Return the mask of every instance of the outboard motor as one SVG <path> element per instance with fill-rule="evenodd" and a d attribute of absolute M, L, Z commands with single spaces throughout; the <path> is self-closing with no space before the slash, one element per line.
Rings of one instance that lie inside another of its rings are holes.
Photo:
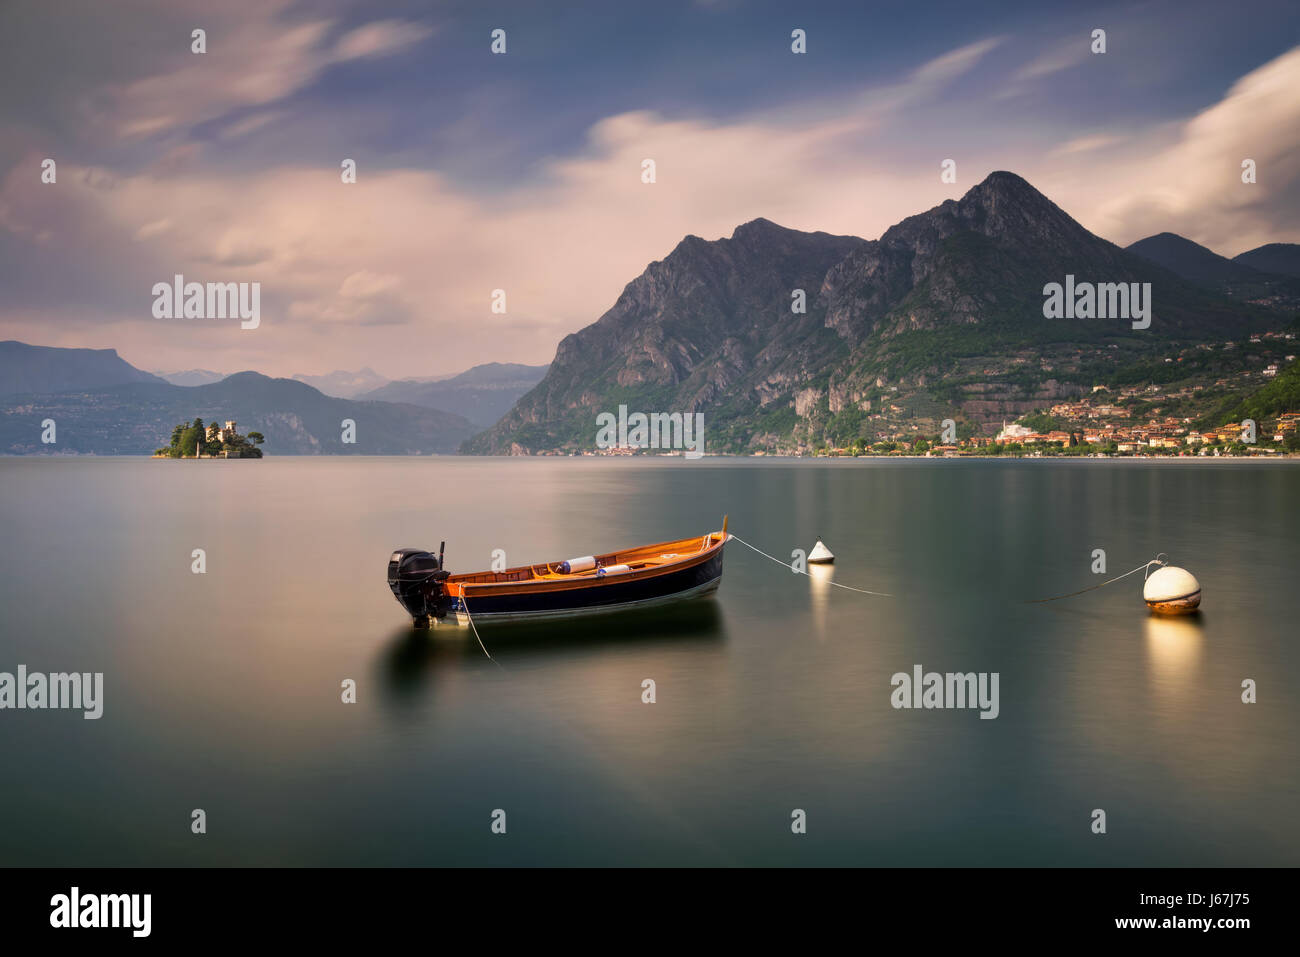
<path fill-rule="evenodd" d="M 428 628 L 431 618 L 443 619 L 450 608 L 451 602 L 443 592 L 441 585 L 451 574 L 442 568 L 444 543 L 438 556 L 424 550 L 413 548 L 402 548 L 393 552 L 388 563 L 387 580 L 394 597 L 412 617 L 416 628 Z"/>

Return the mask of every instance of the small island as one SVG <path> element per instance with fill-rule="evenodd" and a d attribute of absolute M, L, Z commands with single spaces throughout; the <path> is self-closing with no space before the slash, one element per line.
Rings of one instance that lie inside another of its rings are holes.
<path fill-rule="evenodd" d="M 154 458 L 262 458 L 263 453 L 259 446 L 266 440 L 260 432 L 253 431 L 244 436 L 238 435 L 235 421 L 226 421 L 223 427 L 214 422 L 205 426 L 201 418 L 196 418 L 192 423 L 179 423 L 173 430 L 169 446 L 157 449 L 154 454 Z"/>

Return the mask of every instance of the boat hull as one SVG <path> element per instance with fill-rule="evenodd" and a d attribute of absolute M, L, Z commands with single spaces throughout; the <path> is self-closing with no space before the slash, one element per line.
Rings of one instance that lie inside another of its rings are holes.
<path fill-rule="evenodd" d="M 474 589 L 453 599 L 451 611 L 441 623 L 468 626 L 472 617 L 474 624 L 561 620 L 652 608 L 707 596 L 719 588 L 723 562 L 722 547 L 717 547 L 712 554 L 693 564 L 651 576 L 629 576 L 627 581 L 603 581 L 582 587 L 539 589 L 522 588 L 506 594 L 475 594 Z"/>

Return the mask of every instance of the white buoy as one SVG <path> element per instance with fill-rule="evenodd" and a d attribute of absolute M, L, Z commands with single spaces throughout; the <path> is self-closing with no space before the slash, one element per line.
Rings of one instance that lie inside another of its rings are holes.
<path fill-rule="evenodd" d="M 1157 614 L 1172 615 L 1190 614 L 1196 611 L 1201 601 L 1201 587 L 1194 575 L 1181 567 L 1167 566 L 1158 569 L 1147 577 L 1143 591 L 1143 597 L 1150 609 Z"/>
<path fill-rule="evenodd" d="M 830 564 L 834 562 L 834 556 L 821 540 L 819 539 L 807 557 L 808 564 Z"/>

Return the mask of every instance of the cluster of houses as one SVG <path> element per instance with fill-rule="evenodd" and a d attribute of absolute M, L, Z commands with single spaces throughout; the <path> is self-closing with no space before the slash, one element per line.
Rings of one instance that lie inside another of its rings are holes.
<path fill-rule="evenodd" d="M 1121 454 L 1150 455 L 1220 455 L 1222 447 L 1243 442 L 1243 425 L 1239 422 L 1227 423 L 1217 428 L 1201 431 L 1192 427 L 1192 419 L 1169 416 L 1151 418 L 1146 424 L 1118 424 L 1107 419 L 1124 417 L 1123 409 L 1112 405 L 1093 405 L 1086 400 L 1053 405 L 1049 411 L 1053 419 L 1062 420 L 1065 428 L 1042 432 L 1021 424 L 1004 422 L 996 437 L 976 436 L 945 444 L 924 442 L 922 436 L 879 433 L 875 448 L 894 454 L 924 454 L 928 456 L 961 456 L 1022 450 L 1032 454 L 1060 447 L 1084 445 Z M 1255 438 L 1244 443 L 1245 453 L 1253 455 L 1279 455 L 1282 451 L 1278 446 L 1300 431 L 1300 412 L 1285 412 L 1275 420 L 1257 423 Z M 861 454 L 866 448 L 827 448 L 820 453 L 834 456 Z"/>
<path fill-rule="evenodd" d="M 1214 429 L 1200 431 L 1190 428 L 1190 419 L 1164 418 L 1151 420 L 1144 425 L 1129 426 L 1108 424 L 1096 426 L 1084 426 L 1075 432 L 1055 431 L 1039 433 L 1018 424 L 1005 425 L 994 440 L 999 446 L 1014 443 L 1022 446 L 1052 444 L 1069 445 L 1073 441 L 1095 446 L 1115 446 L 1120 453 L 1142 453 L 1199 448 L 1200 454 L 1207 454 L 1206 447 L 1240 442 L 1243 438 L 1242 423 L 1228 423 Z M 1286 412 L 1279 417 L 1273 427 L 1271 437 L 1274 442 L 1281 443 L 1300 428 L 1300 412 Z M 1263 445 L 1246 450 L 1256 454 L 1277 454 L 1278 450 Z M 1052 408 L 1053 416 L 1066 416 L 1069 412 L 1060 406 Z M 1270 436 L 1266 431 L 1257 434 L 1256 438 Z"/>

